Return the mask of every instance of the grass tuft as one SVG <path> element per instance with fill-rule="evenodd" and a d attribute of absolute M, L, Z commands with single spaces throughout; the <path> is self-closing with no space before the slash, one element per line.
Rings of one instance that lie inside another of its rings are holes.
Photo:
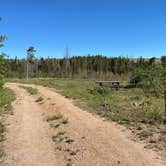
<path fill-rule="evenodd" d="M 69 120 L 68 122 L 68 118 L 64 118 L 66 119 L 62 119 L 62 124 L 68 124 Z"/>
<path fill-rule="evenodd" d="M 55 142 L 62 142 L 64 140 L 64 136 L 65 132 L 59 132 L 54 136 L 52 136 L 52 140 Z"/>
<path fill-rule="evenodd" d="M 52 121 L 61 119 L 63 116 L 59 114 L 60 115 L 55 115 L 51 117 L 47 118 L 47 121 Z"/>
<path fill-rule="evenodd" d="M 153 135 L 152 132 L 151 132 L 147 130 L 144 130 L 139 133 L 137 133 L 137 134 L 141 140 L 144 139 L 145 139 Z"/>
<path fill-rule="evenodd" d="M 39 98 L 34 101 L 36 102 L 40 102 L 44 100 L 42 97 L 39 97 Z"/>
<path fill-rule="evenodd" d="M 24 89 L 29 93 L 32 95 L 35 95 L 39 93 L 37 89 L 30 87 L 22 86 L 18 86 Z"/>
<path fill-rule="evenodd" d="M 60 127 L 60 124 L 57 124 L 53 127 L 56 128 Z"/>
<path fill-rule="evenodd" d="M 0 122 L 0 142 L 4 141 L 4 135 L 3 134 L 5 130 L 5 126 Z"/>

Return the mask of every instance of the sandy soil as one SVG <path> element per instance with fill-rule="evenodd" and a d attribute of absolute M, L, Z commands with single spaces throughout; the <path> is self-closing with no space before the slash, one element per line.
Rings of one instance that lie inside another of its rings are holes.
<path fill-rule="evenodd" d="M 40 86 L 34 85 L 27 85 L 36 88 L 41 92 L 37 95 L 33 96 L 29 94 L 15 83 L 7 83 L 6 86 L 15 91 L 17 95 L 17 99 L 13 104 L 14 114 L 9 117 L 7 121 L 7 127 L 6 140 L 4 144 L 6 155 L 3 165 L 12 166 L 69 166 L 73 165 L 78 166 L 149 166 L 160 166 L 164 165 L 164 161 L 161 161 L 157 155 L 150 150 L 144 148 L 144 145 L 139 143 L 134 142 L 127 138 L 126 133 L 121 131 L 119 127 L 113 123 L 105 121 L 100 118 L 80 109 L 73 105 L 72 101 L 58 94 L 55 90 Z M 68 118 L 68 123 L 63 124 L 61 119 L 54 121 L 47 122 L 47 118 L 57 114 L 62 114 L 64 118 Z M 56 139 L 52 140 L 52 136 L 56 137 L 59 132 L 61 132 L 60 136 L 61 140 Z M 41 96 L 44 100 L 39 103 L 35 102 L 36 99 Z"/>

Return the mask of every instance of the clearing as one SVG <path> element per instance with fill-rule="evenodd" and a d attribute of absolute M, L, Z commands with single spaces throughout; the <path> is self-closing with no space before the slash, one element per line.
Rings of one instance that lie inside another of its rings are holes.
<path fill-rule="evenodd" d="M 13 101 L 13 109 L 14 115 L 10 115 L 6 123 L 7 127 L 6 140 L 4 144 L 6 155 L 3 165 L 12 166 L 68 166 L 72 165 L 81 166 L 117 166 L 115 165 L 124 166 L 158 166 L 166 164 L 151 150 L 145 149 L 143 144 L 132 141 L 126 137 L 130 136 L 121 130 L 123 129 L 112 122 L 108 122 L 100 118 L 82 110 L 73 105 L 72 101 L 64 97 L 57 93 L 52 89 L 36 85 L 26 85 L 38 90 L 38 93 L 33 95 L 27 92 L 26 89 L 21 87 L 22 84 L 14 83 L 7 83 L 6 86 L 14 91 L 18 95 L 14 103 Z"/>

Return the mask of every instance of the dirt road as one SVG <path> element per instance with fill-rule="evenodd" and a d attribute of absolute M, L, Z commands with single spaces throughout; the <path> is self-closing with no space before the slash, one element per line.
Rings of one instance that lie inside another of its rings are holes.
<path fill-rule="evenodd" d="M 144 148 L 142 144 L 131 141 L 126 136 L 114 123 L 107 122 L 87 112 L 81 110 L 73 105 L 72 102 L 49 88 L 33 85 L 30 86 L 38 89 L 40 93 L 37 95 L 33 96 L 17 85 L 19 84 L 11 83 L 7 83 L 6 86 L 15 91 L 17 95 L 17 99 L 13 104 L 14 114 L 9 117 L 7 121 L 7 127 L 6 140 L 4 144 L 6 155 L 6 157 L 3 165 L 12 166 L 68 166 L 72 165 L 79 166 L 150 166 L 156 166 L 165 165 L 160 161 L 156 159 L 156 155 L 151 151 Z M 48 117 L 61 114 L 63 117 L 56 120 L 48 121 Z M 41 96 L 44 100 L 38 103 L 34 100 Z"/>

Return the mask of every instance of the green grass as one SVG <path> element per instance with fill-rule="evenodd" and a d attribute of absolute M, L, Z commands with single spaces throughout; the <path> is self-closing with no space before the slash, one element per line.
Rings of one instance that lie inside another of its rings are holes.
<path fill-rule="evenodd" d="M 0 122 L 0 142 L 4 141 L 4 135 L 3 134 L 5 130 L 5 126 Z"/>
<path fill-rule="evenodd" d="M 64 124 L 68 124 L 68 122 L 69 122 L 67 118 L 62 119 L 62 122 L 60 123 Z"/>
<path fill-rule="evenodd" d="M 0 125 L 0 142 L 4 141 L 5 139 L 4 135 L 5 129 L 5 127 L 3 123 L 3 118 L 4 114 L 12 113 L 10 112 L 12 111 L 11 102 L 15 99 L 15 95 L 14 92 L 9 89 L 5 88 L 0 88 L 0 114 L 1 118 Z M 0 148 L 0 158 L 2 158 L 4 154 L 3 150 L 4 149 Z"/>
<path fill-rule="evenodd" d="M 2 158 L 4 156 L 4 152 L 1 151 L 1 148 L 0 151 L 0 158 Z"/>
<path fill-rule="evenodd" d="M 64 136 L 65 132 L 59 132 L 54 136 L 52 136 L 52 140 L 55 142 L 58 142 L 56 141 L 61 142 L 65 139 Z"/>
<path fill-rule="evenodd" d="M 65 141 L 66 143 L 70 144 L 74 142 L 74 140 L 70 138 L 67 137 Z"/>
<path fill-rule="evenodd" d="M 136 135 L 138 135 L 141 140 L 142 138 L 142 140 L 147 138 L 153 135 L 152 132 L 151 132 L 147 130 L 145 130 L 141 131 L 141 132 Z"/>
<path fill-rule="evenodd" d="M 9 89 L 5 88 L 0 88 L 0 114 L 7 112 L 11 110 L 11 100 L 12 102 L 15 98 L 15 96 L 14 92 Z"/>
<path fill-rule="evenodd" d="M 60 124 L 57 124 L 53 127 L 56 128 L 60 127 Z"/>
<path fill-rule="evenodd" d="M 65 165 L 68 166 L 72 166 L 72 164 L 73 163 L 69 162 Z"/>
<path fill-rule="evenodd" d="M 42 97 L 39 97 L 39 98 L 34 101 L 36 102 L 40 102 L 44 100 Z"/>
<path fill-rule="evenodd" d="M 62 118 L 63 116 L 59 114 L 60 115 L 55 115 L 51 117 L 48 117 L 47 119 L 48 123 L 50 121 L 58 120 Z"/>
<path fill-rule="evenodd" d="M 25 90 L 32 95 L 34 95 L 38 94 L 38 90 L 34 88 L 30 87 L 22 86 L 19 87 L 26 89 Z"/>

